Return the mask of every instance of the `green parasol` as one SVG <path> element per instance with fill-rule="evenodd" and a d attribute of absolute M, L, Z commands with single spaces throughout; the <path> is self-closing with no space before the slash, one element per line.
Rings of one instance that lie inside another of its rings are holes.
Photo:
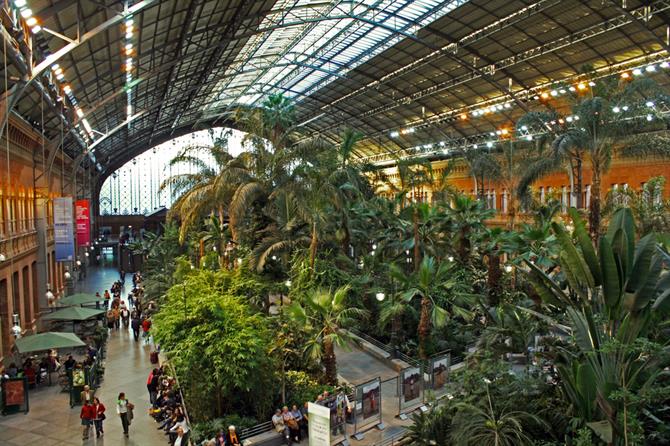
<path fill-rule="evenodd" d="M 68 306 L 88 304 L 95 303 L 99 301 L 103 301 L 105 299 L 102 297 L 98 297 L 92 294 L 78 293 L 60 299 L 57 303 L 62 306 Z"/>
<path fill-rule="evenodd" d="M 57 332 L 45 332 L 20 338 L 15 341 L 15 345 L 20 353 L 23 353 L 56 349 L 79 347 L 82 347 L 86 345 L 82 340 L 73 333 Z"/>
<path fill-rule="evenodd" d="M 80 307 L 67 307 L 42 316 L 42 320 L 60 320 L 83 321 L 100 315 L 106 312 L 105 310 Z"/>

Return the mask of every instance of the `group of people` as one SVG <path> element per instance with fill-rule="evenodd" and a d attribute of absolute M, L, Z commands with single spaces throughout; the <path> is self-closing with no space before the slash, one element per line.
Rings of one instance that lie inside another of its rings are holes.
<path fill-rule="evenodd" d="M 175 446 L 184 446 L 188 444 L 188 439 L 190 435 L 190 430 L 182 404 L 179 392 L 175 391 L 176 380 L 172 377 L 166 374 L 162 366 L 152 370 L 147 379 L 147 388 L 152 406 L 150 410 L 151 415 L 159 425 L 156 429 L 163 430 L 168 437 L 168 444 Z"/>
<path fill-rule="evenodd" d="M 308 402 L 305 402 L 301 408 L 294 404 L 290 410 L 287 405 L 280 409 L 276 409 L 275 413 L 272 418 L 272 421 L 275 431 L 283 435 L 288 446 L 295 442 L 300 442 L 308 433 L 309 414 L 308 413 Z M 346 419 L 352 412 L 351 404 L 343 388 L 340 388 L 336 394 L 332 395 L 326 390 L 317 396 L 314 403 L 328 407 L 331 412 L 331 422 L 332 434 L 336 436 L 338 432 L 344 433 Z"/>
<path fill-rule="evenodd" d="M 149 333 L 152 323 L 150 317 L 151 313 L 155 310 L 155 304 L 152 300 L 145 305 L 143 301 L 144 289 L 141 284 L 142 278 L 140 271 L 132 275 L 133 289 L 128 295 L 128 307 L 121 297 L 121 292 L 124 286 L 125 280 L 125 273 L 122 269 L 120 273 L 121 280 L 117 281 L 111 286 L 111 295 L 109 290 L 105 290 L 104 295 L 104 299 L 108 310 L 106 314 L 107 325 L 110 330 L 115 329 L 119 330 L 122 322 L 124 327 L 131 326 L 133 332 L 134 340 L 138 342 L 141 330 L 146 344 L 149 343 Z"/>
<path fill-rule="evenodd" d="M 14 362 L 10 363 L 9 367 L 3 371 L 2 376 L 8 378 L 26 377 L 29 384 L 40 384 L 48 379 L 49 373 L 55 371 L 58 363 L 57 358 L 53 357 L 48 353 L 37 362 L 36 358 L 29 357 L 25 359 L 20 369 Z"/>

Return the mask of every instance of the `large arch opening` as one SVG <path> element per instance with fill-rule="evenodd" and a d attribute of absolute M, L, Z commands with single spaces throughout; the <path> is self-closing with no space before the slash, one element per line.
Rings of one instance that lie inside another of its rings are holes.
<path fill-rule="evenodd" d="M 214 161 L 208 148 L 217 143 L 226 144 L 230 153 L 235 156 L 243 150 L 243 141 L 245 133 L 238 130 L 222 127 L 196 131 L 170 140 L 150 148 L 127 162 L 106 178 L 100 189 L 98 198 L 99 212 L 100 216 L 131 215 L 145 215 L 170 207 L 175 198 L 172 187 L 160 188 L 164 181 L 174 175 L 197 172 L 198 167 L 192 163 L 180 163 L 172 166 L 171 161 L 186 149 L 195 148 L 195 154 L 209 166 L 214 167 Z"/>

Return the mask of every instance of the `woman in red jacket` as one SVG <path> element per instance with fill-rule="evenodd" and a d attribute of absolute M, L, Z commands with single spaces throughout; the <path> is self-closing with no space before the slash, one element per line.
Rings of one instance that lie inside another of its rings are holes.
<path fill-rule="evenodd" d="M 89 402 L 88 400 L 84 400 L 80 415 L 81 421 L 83 428 L 83 440 L 87 440 L 89 436 L 90 427 L 93 422 L 95 415 L 93 406 Z"/>
<path fill-rule="evenodd" d="M 103 425 L 103 421 L 106 417 L 105 413 L 104 413 L 106 409 L 104 405 L 103 405 L 96 396 L 93 401 L 92 407 L 93 407 L 94 418 L 93 419 L 95 427 L 96 433 L 96 438 L 98 438 L 104 434 Z"/>

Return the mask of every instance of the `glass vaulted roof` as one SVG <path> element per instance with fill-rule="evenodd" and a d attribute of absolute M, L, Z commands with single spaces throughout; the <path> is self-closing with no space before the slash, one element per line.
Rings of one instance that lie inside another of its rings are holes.
<path fill-rule="evenodd" d="M 260 24 L 260 32 L 248 41 L 213 90 L 208 112 L 218 114 L 227 107 L 240 104 L 253 105 L 269 93 L 283 92 L 285 96 L 294 97 L 298 100 L 338 78 L 344 77 L 349 71 L 461 5 L 469 0 L 377 0 L 343 1 L 303 0 L 278 0 L 271 11 Z"/>

